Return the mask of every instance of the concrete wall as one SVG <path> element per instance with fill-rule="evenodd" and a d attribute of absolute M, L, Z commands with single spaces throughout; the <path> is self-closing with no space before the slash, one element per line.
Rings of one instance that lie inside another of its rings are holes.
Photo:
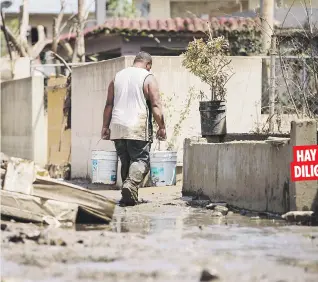
<path fill-rule="evenodd" d="M 290 145 L 281 146 L 279 150 L 275 147 L 264 142 L 249 141 L 219 144 L 187 143 L 185 148 L 183 184 L 183 192 L 192 192 L 202 189 L 203 194 L 208 196 L 214 201 L 224 201 L 242 208 L 254 210 L 284 212 L 288 208 L 284 187 L 289 185 L 289 162 L 285 161 L 290 159 Z"/>
<path fill-rule="evenodd" d="M 11 66 L 11 62 L 9 58 L 0 58 L 0 64 L 1 82 L 4 81 L 11 80 L 12 78 L 12 66 L 13 68 L 14 78 L 16 79 L 20 79 L 25 78 L 30 76 L 30 59 L 28 58 L 17 58 L 13 60 L 12 64 Z"/>
<path fill-rule="evenodd" d="M 33 160 L 40 165 L 45 165 L 47 161 L 47 117 L 44 110 L 44 82 L 42 77 L 32 77 L 28 78 L 3 82 L 1 84 L 1 151 L 11 156 L 19 157 Z"/>
<path fill-rule="evenodd" d="M 150 0 L 150 13 L 149 17 L 153 19 L 165 19 L 179 17 L 187 17 L 195 15 L 198 17 L 205 15 L 216 16 L 222 16 L 236 12 L 240 12 L 241 5 L 238 4 L 236 0 L 225 1 L 215 0 Z M 248 7 L 249 0 L 241 0 L 242 7 L 245 11 Z M 134 0 L 134 3 L 139 4 L 143 1 L 140 0 Z"/>
<path fill-rule="evenodd" d="M 100 141 L 98 145 L 102 123 L 102 116 L 107 94 L 107 86 L 117 71 L 132 64 L 134 56 L 129 56 L 74 68 L 72 83 L 72 177 L 83 177 L 90 176 L 91 158 L 91 150 L 95 149 L 114 150 L 113 144 L 108 141 Z M 232 57 L 232 64 L 235 74 L 228 83 L 227 112 L 227 128 L 229 133 L 247 133 L 254 130 L 258 120 L 261 116 L 261 59 L 254 57 Z M 159 83 L 160 90 L 163 94 L 163 99 L 170 102 L 166 104 L 165 111 L 166 121 L 168 128 L 168 141 L 172 141 L 172 133 L 176 125 L 180 123 L 180 113 L 185 107 L 185 101 L 191 87 L 197 92 L 201 90 L 206 93 L 210 93 L 208 85 L 204 84 L 196 77 L 187 71 L 182 65 L 182 57 L 153 57 L 153 72 Z M 191 105 L 189 114 L 182 124 L 182 130 L 174 141 L 174 147 L 178 152 L 178 162 L 182 163 L 183 139 L 190 136 L 199 136 L 201 131 L 200 124 L 199 101 L 195 100 Z M 166 148 L 167 142 L 160 142 L 161 149 Z M 156 142 L 153 147 L 157 146 Z"/>
<path fill-rule="evenodd" d="M 290 163 L 292 159 L 292 146 L 317 144 L 316 136 L 317 128 L 315 121 L 305 122 L 295 122 L 292 128 L 291 141 L 278 146 L 261 141 L 248 141 L 211 144 L 193 139 L 185 139 L 183 170 L 183 192 L 194 194 L 200 192 L 207 196 L 214 201 L 225 201 L 230 204 L 242 208 L 259 211 L 266 211 L 282 213 L 292 210 L 305 210 L 316 209 L 318 202 L 318 188 L 317 181 L 310 181 L 290 183 Z"/>
<path fill-rule="evenodd" d="M 48 82 L 47 92 L 48 106 L 48 164 L 60 165 L 66 163 L 70 162 L 71 152 L 71 129 L 65 130 L 66 120 L 63 114 L 64 101 L 66 96 L 67 91 L 66 84 L 66 78 L 62 77 L 61 78 L 51 77 Z"/>
<path fill-rule="evenodd" d="M 73 68 L 72 79 L 72 147 L 71 149 L 72 153 L 71 157 L 72 175 L 73 178 L 85 178 L 91 176 L 91 154 L 92 150 L 100 149 L 105 150 L 115 150 L 113 143 L 109 141 L 105 141 L 101 140 L 99 143 L 102 125 L 103 111 L 106 101 L 108 85 L 114 77 L 115 73 L 125 67 L 125 58 L 120 58 L 98 63 L 94 63 L 87 65 Z"/>

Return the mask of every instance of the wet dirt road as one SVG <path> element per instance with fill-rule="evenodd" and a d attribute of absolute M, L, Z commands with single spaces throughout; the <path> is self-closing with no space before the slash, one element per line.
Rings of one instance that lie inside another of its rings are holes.
<path fill-rule="evenodd" d="M 134 207 L 124 208 L 116 207 L 114 219 L 110 226 L 80 226 L 64 228 L 39 227 L 31 224 L 14 223 L 1 221 L 8 226 L 2 231 L 1 273 L 2 281 L 152 281 L 199 281 L 203 270 L 207 270 L 211 275 L 211 281 L 300 281 L 318 281 L 318 227 L 290 226 L 279 220 L 252 220 L 248 217 L 235 214 L 220 218 L 211 216 L 213 212 L 206 209 L 189 207 L 186 202 L 187 198 L 181 198 L 180 187 L 166 187 L 162 188 L 142 188 L 139 197 L 147 202 Z M 118 200 L 120 196 L 119 191 L 103 191 L 102 194 Z M 23 239 L 25 243 L 12 241 L 20 241 L 19 232 L 26 233 L 29 239 Z M 39 229 L 42 230 L 41 240 L 37 238 Z"/>

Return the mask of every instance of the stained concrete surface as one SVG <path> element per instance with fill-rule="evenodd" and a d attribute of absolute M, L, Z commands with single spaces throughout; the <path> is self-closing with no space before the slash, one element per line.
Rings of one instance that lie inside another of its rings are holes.
<path fill-rule="evenodd" d="M 187 203 L 188 198 L 181 198 L 181 187 L 140 188 L 140 198 L 144 203 L 134 207 L 123 208 L 116 207 L 114 219 L 110 226 L 77 226 L 61 228 L 40 227 L 35 225 L 2 221 L 2 227 L 1 268 L 2 281 L 152 281 L 200 281 L 201 272 L 205 270 L 218 277 L 218 281 L 318 281 L 318 227 L 288 225 L 283 221 L 270 219 L 254 220 L 248 217 L 235 214 L 224 217 L 211 217 L 212 211 L 207 209 L 190 207 Z M 118 200 L 120 196 L 120 191 L 101 191 L 102 194 Z M 23 233 L 28 235 L 20 242 L 16 243 L 8 241 L 18 241 Z M 39 240 L 38 231 L 43 231 Z"/>

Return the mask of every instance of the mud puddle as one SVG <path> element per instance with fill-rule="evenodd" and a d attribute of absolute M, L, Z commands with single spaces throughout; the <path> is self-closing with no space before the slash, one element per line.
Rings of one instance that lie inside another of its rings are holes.
<path fill-rule="evenodd" d="M 128 208 L 116 207 L 114 218 L 110 226 L 92 225 L 78 225 L 66 228 L 50 229 L 33 225 L 7 222 L 7 229 L 2 232 L 1 273 L 4 281 L 158 281 L 200 281 L 201 277 L 215 281 L 318 281 L 318 227 L 311 227 L 286 225 L 285 221 L 273 219 L 261 219 L 233 214 L 216 218 L 211 210 L 189 207 L 178 191 L 166 193 L 146 195 L 144 204 Z M 11 242 L 9 237 L 26 233 L 24 242 Z M 38 231 L 42 231 L 41 240 L 35 240 Z"/>

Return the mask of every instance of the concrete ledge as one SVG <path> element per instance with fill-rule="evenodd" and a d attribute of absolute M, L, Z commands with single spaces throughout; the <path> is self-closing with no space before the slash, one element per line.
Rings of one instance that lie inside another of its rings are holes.
<path fill-rule="evenodd" d="M 183 177 L 183 194 L 199 194 L 207 196 L 214 201 L 225 201 L 231 205 L 250 210 L 272 212 L 281 214 L 293 210 L 314 210 L 318 208 L 318 186 L 317 181 L 310 181 L 290 183 L 290 163 L 292 159 L 292 147 L 298 145 L 310 145 L 317 144 L 317 125 L 315 120 L 305 121 L 293 121 L 291 128 L 291 138 L 280 142 L 252 141 L 241 141 L 221 143 L 209 143 L 205 140 L 185 139 L 184 146 Z"/>
<path fill-rule="evenodd" d="M 184 173 L 183 192 L 187 193 L 191 192 L 195 193 L 201 190 L 203 194 L 208 196 L 212 201 L 225 201 L 232 205 L 251 210 L 260 211 L 267 211 L 283 213 L 289 209 L 289 162 L 284 161 L 290 158 L 290 144 L 285 144 L 278 148 L 262 141 L 242 142 L 238 142 L 218 144 L 186 143 L 185 148 L 188 152 L 188 159 L 184 163 Z"/>

